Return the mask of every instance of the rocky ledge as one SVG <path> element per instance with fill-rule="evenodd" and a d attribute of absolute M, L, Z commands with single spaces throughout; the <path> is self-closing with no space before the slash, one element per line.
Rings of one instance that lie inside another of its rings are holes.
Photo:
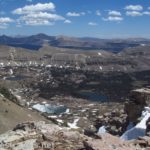
<path fill-rule="evenodd" d="M 43 122 L 27 122 L 25 123 L 19 124 L 11 131 L 9 131 L 1 135 L 0 136 L 0 149 L 3 150 L 10 150 L 8 149 L 15 150 L 66 150 L 111 150 L 115 149 L 124 150 L 137 150 L 139 146 L 135 146 L 133 142 L 125 142 L 118 138 L 109 134 L 108 133 L 99 135 L 97 134 L 92 138 L 84 135 L 75 130 L 71 130 L 67 128 L 62 128 L 56 125 L 52 124 L 46 124 Z"/>

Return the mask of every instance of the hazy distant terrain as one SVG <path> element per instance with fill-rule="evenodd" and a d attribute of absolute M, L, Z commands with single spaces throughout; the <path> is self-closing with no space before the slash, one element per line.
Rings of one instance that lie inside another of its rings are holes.
<path fill-rule="evenodd" d="M 28 79 L 23 77 L 29 77 L 29 83 L 33 82 L 37 84 L 35 88 L 40 89 L 42 97 L 48 97 L 53 96 L 59 94 L 75 94 L 71 91 L 78 92 L 83 91 L 92 91 L 106 96 L 113 100 L 119 100 L 119 102 L 122 97 L 126 97 L 130 90 L 137 88 L 148 86 L 150 81 L 150 45 L 142 45 L 135 47 L 131 48 L 127 48 L 118 53 L 114 53 L 109 51 L 99 50 L 84 50 L 64 48 L 60 48 L 51 46 L 44 44 L 40 49 L 35 51 L 27 49 L 21 48 L 17 48 L 9 46 L 3 45 L 0 46 L 0 56 L 1 78 L 3 80 L 7 79 L 6 81 L 9 80 L 9 76 L 15 76 L 20 79 L 11 79 L 14 80 L 24 80 L 26 84 Z M 21 76 L 21 78 L 17 76 Z M 31 80 L 34 79 L 34 81 Z M 18 83 L 18 81 L 15 82 Z"/>
<path fill-rule="evenodd" d="M 16 48 L 3 45 L 1 45 L 0 48 L 0 61 L 1 65 L 4 64 L 5 66 L 14 65 L 18 64 L 26 66 L 28 64 L 29 66 L 40 65 L 49 65 L 66 68 L 67 67 L 71 67 L 80 69 L 85 70 L 91 70 L 101 72 L 134 72 L 138 71 L 149 70 L 150 68 L 150 46 L 146 45 L 136 46 L 138 47 L 129 48 L 125 49 L 118 53 L 114 53 L 102 50 L 87 50 L 89 51 L 72 49 L 63 48 L 59 48 L 46 45 L 45 45 L 37 51 L 33 51 L 28 49 L 20 48 Z M 14 63 L 11 62 L 12 56 L 13 54 Z"/>
<path fill-rule="evenodd" d="M 141 38 L 117 39 L 107 39 L 91 38 L 87 37 L 81 38 L 72 37 L 60 36 L 50 36 L 43 34 L 38 34 L 36 35 L 20 37 L 12 37 L 6 36 L 4 35 L 0 36 L 0 44 L 10 45 L 11 46 L 25 48 L 35 50 L 37 50 L 42 47 L 44 43 L 46 43 L 53 47 L 70 48 L 76 49 L 93 50 L 105 50 L 114 52 L 118 52 L 126 48 L 139 46 L 140 45 L 150 44 L 150 40 L 148 39 Z"/>

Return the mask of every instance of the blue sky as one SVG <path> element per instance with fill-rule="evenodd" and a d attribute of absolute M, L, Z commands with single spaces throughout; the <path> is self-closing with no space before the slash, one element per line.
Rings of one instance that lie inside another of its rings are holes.
<path fill-rule="evenodd" d="M 150 32 L 149 28 L 150 24 L 150 4 L 149 0 L 0 0 L 0 34 L 15 35 L 28 35 L 40 33 L 45 33 L 49 35 L 62 35 L 71 36 L 86 37 L 113 38 L 143 37 L 150 38 Z"/>

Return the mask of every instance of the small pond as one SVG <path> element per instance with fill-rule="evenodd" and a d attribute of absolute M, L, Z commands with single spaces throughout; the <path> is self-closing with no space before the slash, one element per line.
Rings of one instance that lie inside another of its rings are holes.
<path fill-rule="evenodd" d="M 21 76 L 17 75 L 17 76 L 6 77 L 6 80 L 17 81 L 22 80 L 28 77 L 24 76 Z"/>
<path fill-rule="evenodd" d="M 85 91 L 84 92 L 83 91 L 75 93 L 75 96 L 82 98 L 83 98 L 93 101 L 106 102 L 108 101 L 108 97 L 106 96 L 97 94 L 97 93 Z"/>

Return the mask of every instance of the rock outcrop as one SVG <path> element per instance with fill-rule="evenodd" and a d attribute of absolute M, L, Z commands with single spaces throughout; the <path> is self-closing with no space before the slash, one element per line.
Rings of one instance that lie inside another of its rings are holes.
<path fill-rule="evenodd" d="M 124 111 L 123 109 L 115 109 L 114 111 L 106 113 L 102 116 L 97 117 L 97 118 L 95 121 L 95 126 L 97 129 L 98 130 L 101 126 L 105 126 L 107 132 L 113 135 L 116 135 L 121 136 L 126 130 L 129 123 L 131 123 L 134 125 L 135 125 L 140 121 L 142 112 L 143 111 L 145 106 L 149 106 L 150 96 L 150 89 L 146 88 L 141 88 L 143 89 L 138 89 L 131 91 L 129 99 L 130 100 L 125 103 Z M 147 122 L 147 129 L 146 131 L 148 135 L 150 131 L 150 118 Z"/>
<path fill-rule="evenodd" d="M 150 137 L 150 118 L 149 118 L 146 123 L 147 128 L 146 129 L 146 135 Z"/>
<path fill-rule="evenodd" d="M 143 136 L 145 137 L 140 137 L 136 140 L 132 142 L 136 147 L 139 147 L 139 150 L 141 149 L 144 150 L 149 150 L 150 148 L 150 137 L 148 136 Z"/>
<path fill-rule="evenodd" d="M 112 134 L 113 135 L 118 135 L 118 136 L 122 135 L 123 131 L 124 133 L 128 124 L 127 120 L 127 116 L 124 111 L 125 110 L 121 110 L 117 109 L 109 113 L 105 113 L 103 116 L 99 116 L 96 120 L 95 122 L 95 126 L 98 130 L 100 128 L 98 127 L 105 126 L 106 129 L 108 133 Z"/>
<path fill-rule="evenodd" d="M 77 131 L 75 131 L 65 128 L 60 128 L 59 126 L 52 124 L 46 124 L 43 122 L 26 122 L 28 123 L 23 123 L 16 126 L 13 130 L 14 131 L 9 131 L 1 135 L 0 136 L 0 149 L 3 150 L 10 150 L 8 149 L 17 150 L 50 150 L 48 149 L 57 150 L 107 150 L 111 150 L 115 149 L 124 150 L 136 150 L 136 147 L 131 143 L 122 141 L 117 137 L 115 137 L 109 134 L 99 135 L 98 134 L 96 138 L 92 138 L 81 134 Z"/>
<path fill-rule="evenodd" d="M 143 89 L 138 89 L 131 91 L 130 95 L 129 100 L 125 105 L 125 112 L 127 113 L 129 122 L 135 123 L 136 124 L 138 122 L 142 112 L 144 109 L 144 107 L 149 105 L 150 99 L 150 89 L 146 88 L 141 88 Z"/>

